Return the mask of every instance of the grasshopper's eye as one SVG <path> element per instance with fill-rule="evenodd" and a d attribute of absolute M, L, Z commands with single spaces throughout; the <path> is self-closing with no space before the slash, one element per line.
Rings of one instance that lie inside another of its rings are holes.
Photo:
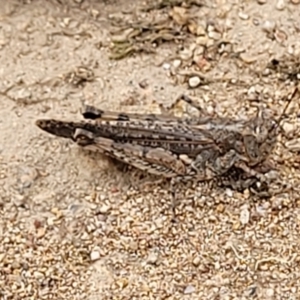
<path fill-rule="evenodd" d="M 255 129 L 255 131 L 254 131 L 256 135 L 260 135 L 261 133 L 261 127 L 260 126 L 256 126 Z"/>

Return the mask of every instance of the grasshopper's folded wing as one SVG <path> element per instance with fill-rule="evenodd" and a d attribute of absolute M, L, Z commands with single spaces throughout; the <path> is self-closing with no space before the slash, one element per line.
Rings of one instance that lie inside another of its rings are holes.
<path fill-rule="evenodd" d="M 162 148 L 157 148 L 145 147 L 137 144 L 125 143 L 120 143 L 110 139 L 101 137 L 96 137 L 89 131 L 82 129 L 77 129 L 74 135 L 74 138 L 78 144 L 86 149 L 103 153 L 122 162 L 133 166 L 141 170 L 152 174 L 159 175 L 170 178 L 180 175 L 183 176 L 186 174 L 186 167 L 183 161 L 176 155 L 169 151 Z"/>
<path fill-rule="evenodd" d="M 205 130 L 191 128 L 190 126 L 184 124 L 172 123 L 160 123 L 142 120 L 132 121 L 106 121 L 102 120 L 94 121 L 70 122 L 51 119 L 47 120 L 36 120 L 36 125 L 41 129 L 53 135 L 74 140 L 74 136 L 76 129 L 83 129 L 92 133 L 96 137 L 107 138 L 119 143 L 124 143 L 137 144 L 144 147 L 163 148 L 174 153 L 195 156 L 204 149 L 207 149 L 216 147 L 215 143 L 209 131 Z"/>

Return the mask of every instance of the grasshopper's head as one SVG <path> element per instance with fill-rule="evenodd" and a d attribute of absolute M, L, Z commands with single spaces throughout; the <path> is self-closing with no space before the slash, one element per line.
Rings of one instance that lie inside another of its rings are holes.
<path fill-rule="evenodd" d="M 252 119 L 249 123 L 248 131 L 244 136 L 243 140 L 245 149 L 248 159 L 249 165 L 254 166 L 266 160 L 276 145 L 277 138 L 278 134 L 279 125 L 285 114 L 287 109 L 291 102 L 294 97 L 298 91 L 297 87 L 293 93 L 291 97 L 284 108 L 280 116 L 277 120 L 272 116 L 272 114 L 265 110 L 259 109 L 256 117 Z"/>
<path fill-rule="evenodd" d="M 273 150 L 276 144 L 278 133 L 278 124 L 270 114 L 266 114 L 266 112 L 262 111 L 252 120 L 248 129 L 249 131 L 244 135 L 243 139 L 245 151 L 248 158 L 249 165 L 253 166 L 258 164 L 265 160 L 270 154 Z"/>

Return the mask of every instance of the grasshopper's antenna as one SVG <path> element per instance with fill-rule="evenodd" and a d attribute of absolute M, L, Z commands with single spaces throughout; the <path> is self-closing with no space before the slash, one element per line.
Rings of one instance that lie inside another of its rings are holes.
<path fill-rule="evenodd" d="M 281 114 L 278 119 L 270 129 L 269 134 L 277 129 L 285 114 L 292 101 L 293 101 L 295 97 L 298 92 L 298 87 L 296 87 L 293 92 L 290 98 L 284 108 Z"/>

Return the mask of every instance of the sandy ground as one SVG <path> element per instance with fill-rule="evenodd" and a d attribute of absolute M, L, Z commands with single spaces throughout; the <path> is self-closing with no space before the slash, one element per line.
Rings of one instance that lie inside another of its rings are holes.
<path fill-rule="evenodd" d="M 287 1 L 206 1 L 210 4 L 196 10 L 205 22 L 220 19 L 220 26 L 226 29 L 225 39 L 233 41 L 235 50 L 244 54 L 236 64 L 226 56 L 210 74 L 212 78 L 226 77 L 247 82 L 246 87 L 217 83 L 192 90 L 171 75 L 174 59 L 168 59 L 175 53 L 176 45 L 164 45 L 153 55 L 142 54 L 116 61 L 109 60 L 109 18 L 130 10 L 136 5 L 136 1 L 6 1 L 2 0 L 0 10 L 0 223 L 0 299 L 253 299 L 300 299 L 299 204 L 297 192 L 286 193 L 267 201 L 253 202 L 247 193 L 242 194 L 229 190 L 214 189 L 206 193 L 199 187 L 181 192 L 182 203 L 178 209 L 179 222 L 172 225 L 168 191 L 160 187 L 144 193 L 124 188 L 124 175 L 100 157 L 84 152 L 68 141 L 50 136 L 35 127 L 34 123 L 37 118 L 79 119 L 82 103 L 123 111 L 155 112 L 153 101 L 169 105 L 182 92 L 198 96 L 201 104 L 211 108 L 215 102 L 220 113 L 233 115 L 239 112 L 247 114 L 240 96 L 247 94 L 250 89 L 267 94 L 273 99 L 269 105 L 280 112 L 282 95 L 292 89 L 274 79 L 262 81 L 250 71 L 249 65 L 257 67 L 264 66 L 270 59 L 286 53 L 299 52 L 300 28 L 299 18 L 300 6 Z M 92 80 L 80 85 L 73 85 L 74 76 L 79 70 L 93 74 Z M 284 177 L 295 187 L 299 184 L 297 167 Z M 289 152 L 281 143 L 276 151 L 287 155 L 289 161 L 298 155 Z M 298 124 L 285 127 L 290 137 L 296 138 Z M 278 30 L 272 39 L 267 33 L 273 28 L 273 21 Z M 147 82 L 147 88 L 141 88 L 141 82 Z"/>

